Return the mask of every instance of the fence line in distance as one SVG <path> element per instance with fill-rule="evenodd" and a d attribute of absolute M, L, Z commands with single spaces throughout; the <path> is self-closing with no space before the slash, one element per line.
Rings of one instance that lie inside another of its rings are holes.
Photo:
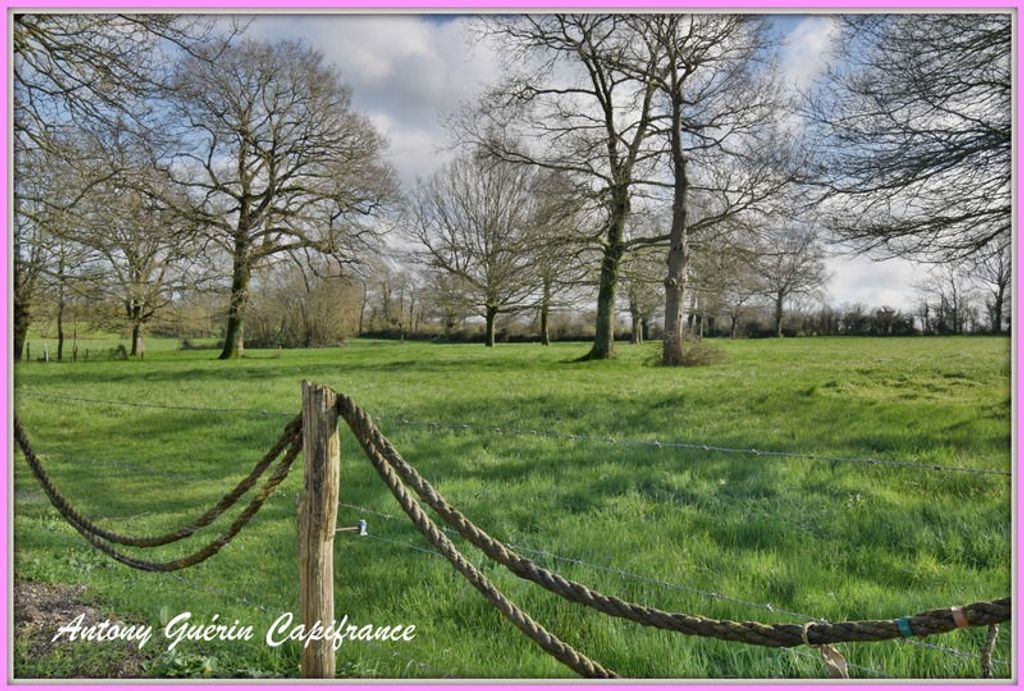
<path fill-rule="evenodd" d="M 1012 477 L 1011 471 L 994 468 L 977 468 L 911 461 L 867 457 L 841 456 L 803 452 L 781 451 L 733 447 L 687 441 L 670 441 L 635 439 L 623 439 L 612 437 L 520 428 L 415 420 L 398 416 L 379 416 L 374 419 L 412 427 L 426 427 L 451 431 L 484 432 L 509 436 L 528 436 L 558 439 L 570 441 L 640 448 L 693 450 L 714 453 L 736 454 L 769 458 L 787 458 L 798 460 L 893 467 L 940 472 L 1003 476 Z M 231 414 L 249 414 L 259 416 L 293 416 L 293 413 L 247 408 L 219 408 L 101 399 L 16 390 L 14 395 L 50 399 L 134 407 Z"/>

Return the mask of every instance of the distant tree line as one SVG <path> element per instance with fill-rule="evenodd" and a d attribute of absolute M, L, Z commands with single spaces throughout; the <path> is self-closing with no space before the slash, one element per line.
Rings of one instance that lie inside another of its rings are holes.
<path fill-rule="evenodd" d="M 55 332 L 58 360 L 80 323 L 123 330 L 132 356 L 143 357 L 146 333 L 220 339 L 220 358 L 242 357 L 246 346 L 305 347 L 336 344 L 353 334 L 479 339 L 489 346 L 506 339 L 590 339 L 586 360 L 613 357 L 616 341 L 660 339 L 662 364 L 685 364 L 688 343 L 705 336 L 868 335 L 1003 333 L 1009 329 L 1011 277 L 1011 27 L 1009 14 L 838 15 L 839 45 L 831 67 L 802 95 L 784 83 L 769 17 L 737 14 L 595 14 L 489 15 L 475 22 L 476 38 L 498 47 L 507 60 L 500 78 L 448 121 L 455 154 L 429 177 L 404 188 L 384 158 L 386 139 L 352 105 L 352 92 L 320 53 L 300 42 L 246 39 L 244 23 L 224 24 L 189 15 L 14 14 L 14 351 L 20 358 L 32 324 Z M 826 256 L 837 249 L 929 262 L 934 268 L 911 311 L 878 306 L 826 306 Z"/>

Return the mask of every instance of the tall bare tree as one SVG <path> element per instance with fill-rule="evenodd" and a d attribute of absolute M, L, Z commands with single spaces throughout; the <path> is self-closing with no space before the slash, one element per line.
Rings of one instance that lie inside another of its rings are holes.
<path fill-rule="evenodd" d="M 829 193 L 830 225 L 834 234 L 858 248 L 931 261 L 945 261 L 995 252 L 1009 240 L 1011 231 L 1012 30 L 1010 13 L 914 14 L 841 17 L 845 40 L 842 56 L 808 101 L 808 115 L 820 145 L 820 182 Z"/>
<path fill-rule="evenodd" d="M 14 357 L 20 359 L 30 323 L 44 301 L 55 304 L 58 331 L 62 332 L 64 308 L 74 294 L 82 291 L 85 279 L 93 275 L 92 261 L 96 258 L 78 241 L 76 213 L 83 200 L 101 178 L 92 178 L 77 165 L 50 149 L 38 149 L 18 157 L 18 173 L 15 177 L 15 198 L 13 238 L 14 318 Z M 62 351 L 63 339 L 58 335 L 58 350 Z M 62 150 L 67 150 L 70 145 L 61 141 Z M 41 295 L 44 291 L 50 295 L 48 301 Z"/>
<path fill-rule="evenodd" d="M 456 326 L 473 313 L 476 308 L 470 303 L 469 294 L 461 277 L 441 269 L 431 269 L 425 277 L 424 302 L 424 310 L 426 314 L 435 318 L 439 321 L 442 335 L 446 338 L 450 338 Z"/>
<path fill-rule="evenodd" d="M 975 300 L 977 293 L 963 265 L 957 261 L 934 266 L 929 272 L 928 277 L 915 286 L 920 296 L 920 313 L 923 323 L 923 328 L 926 333 L 942 335 L 959 335 L 976 329 L 979 320 Z"/>
<path fill-rule="evenodd" d="M 533 239 L 530 244 L 534 272 L 540 285 L 538 312 L 539 337 L 542 345 L 550 345 L 550 320 L 552 308 L 565 305 L 564 296 L 585 281 L 588 271 L 585 256 L 592 251 L 586 230 L 588 209 L 587 194 L 579 188 L 570 175 L 557 170 L 541 170 L 533 179 L 532 193 L 536 199 L 534 208 L 535 216 L 531 222 Z"/>
<path fill-rule="evenodd" d="M 639 30 L 654 38 L 659 56 L 659 68 L 652 73 L 659 90 L 655 111 L 659 131 L 665 138 L 671 179 L 672 211 L 668 243 L 662 364 L 675 365 L 683 362 L 684 309 L 692 238 L 727 221 L 735 225 L 741 215 L 756 216 L 767 211 L 792 180 L 792 152 L 783 154 L 784 147 L 794 147 L 798 142 L 781 138 L 778 124 L 788 109 L 777 83 L 774 65 L 767 57 L 771 45 L 766 19 L 758 16 L 721 14 L 709 15 L 674 14 L 668 15 L 638 15 L 629 19 Z"/>
<path fill-rule="evenodd" d="M 267 42 L 247 40 L 235 46 L 213 46 L 181 61 L 173 85 L 175 113 L 190 127 L 182 139 L 191 145 L 164 167 L 166 172 L 185 191 L 190 204 L 178 210 L 202 228 L 209 239 L 231 258 L 232 271 L 227 323 L 221 359 L 241 356 L 244 348 L 243 323 L 251 275 L 256 267 L 278 254 L 303 249 L 331 256 L 340 261 L 352 261 L 355 249 L 373 242 L 380 233 L 382 215 L 395 195 L 394 173 L 380 158 L 386 143 L 367 120 L 352 110 L 350 91 L 335 70 L 326 65 L 320 53 L 297 42 Z"/>
<path fill-rule="evenodd" d="M 130 356 L 145 357 L 145 328 L 176 296 L 189 289 L 202 289 L 211 276 L 197 260 L 200 247 L 193 228 L 164 200 L 170 198 L 167 178 L 152 164 L 157 155 L 147 138 L 130 136 L 115 122 L 113 127 L 96 127 L 87 135 L 83 133 L 81 167 L 87 167 L 87 175 L 96 181 L 76 207 L 74 237 L 101 259 L 103 273 L 96 292 L 118 306 L 119 320 L 130 329 Z M 178 199 L 175 204 L 180 207 L 184 200 Z"/>
<path fill-rule="evenodd" d="M 499 42 L 508 59 L 506 78 L 487 93 L 477 106 L 458 122 L 458 135 L 503 160 L 567 173 L 584 181 L 601 210 L 598 224 L 590 233 L 592 243 L 600 249 L 595 339 L 592 348 L 583 359 L 602 359 L 612 357 L 619 266 L 632 245 L 642 245 L 643 238 L 626 241 L 625 225 L 631 209 L 638 180 L 649 176 L 655 154 L 647 147 L 652 129 L 652 107 L 656 89 L 654 80 L 633 78 L 636 74 L 652 71 L 658 66 L 658 52 L 646 35 L 633 29 L 622 15 L 588 14 L 541 14 L 487 19 L 485 34 Z M 637 42 L 647 47 L 638 52 Z"/>
<path fill-rule="evenodd" d="M 752 300 L 762 292 L 762 285 L 753 269 L 759 259 L 755 249 L 744 244 L 749 240 L 746 233 L 742 231 L 738 233 L 717 233 L 694 244 L 692 260 L 695 269 L 694 284 L 696 290 L 711 298 L 718 312 L 729 318 L 729 337 L 734 340 L 737 336 L 740 318 Z"/>
<path fill-rule="evenodd" d="M 200 45 L 215 39 L 224 45 L 242 28 L 236 23 L 225 30 L 209 18 L 198 15 L 39 12 L 15 14 L 13 20 L 14 68 L 14 132 L 21 148 L 59 148 L 63 131 L 92 122 L 110 123 L 120 118 L 145 127 L 144 116 L 149 113 L 141 104 L 141 99 L 160 95 L 166 88 L 166 69 L 174 52 L 197 52 Z"/>
<path fill-rule="evenodd" d="M 468 300 L 478 308 L 485 319 L 487 347 L 495 345 L 495 319 L 500 314 L 519 310 L 525 307 L 536 292 L 537 282 L 531 250 L 536 240 L 534 224 L 537 218 L 537 197 L 534 193 L 535 172 L 529 168 L 479 156 L 467 156 L 455 160 L 443 167 L 429 180 L 420 185 L 413 200 L 409 228 L 411 236 L 423 249 L 420 260 L 432 268 L 444 271 L 459 279 Z"/>

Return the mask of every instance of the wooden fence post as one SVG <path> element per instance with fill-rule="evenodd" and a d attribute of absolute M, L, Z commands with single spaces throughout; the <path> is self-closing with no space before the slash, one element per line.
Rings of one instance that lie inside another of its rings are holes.
<path fill-rule="evenodd" d="M 339 494 L 340 448 L 337 420 L 336 393 L 327 387 L 304 380 L 302 387 L 303 414 L 304 492 L 299 512 L 300 601 L 302 621 L 307 633 L 318 620 L 323 628 L 330 626 L 334 618 L 334 596 L 333 551 Z M 336 669 L 332 641 L 312 641 L 301 652 L 301 673 L 304 678 L 334 678 Z"/>

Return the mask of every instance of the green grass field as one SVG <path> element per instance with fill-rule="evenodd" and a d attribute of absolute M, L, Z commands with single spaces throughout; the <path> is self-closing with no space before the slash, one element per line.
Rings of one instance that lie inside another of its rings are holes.
<path fill-rule="evenodd" d="M 382 430 L 449 500 L 487 531 L 570 578 L 638 603 L 721 618 L 779 621 L 896 617 L 932 608 L 1005 597 L 1011 586 L 1011 482 L 1007 476 L 737 454 L 522 433 L 528 431 L 629 440 L 690 441 L 713 445 L 1007 470 L 1011 465 L 1010 343 L 1005 338 L 823 339 L 725 341 L 726 361 L 694 370 L 653 367 L 659 345 L 621 346 L 614 362 L 572 363 L 587 344 L 464 346 L 355 340 L 345 348 L 285 352 L 254 351 L 242 361 L 216 362 L 215 351 L 175 352 L 173 342 L 151 341 L 145 361 L 18 364 L 15 377 L 15 410 L 59 487 L 88 515 L 123 533 L 161 533 L 197 516 L 233 485 L 277 438 L 287 418 L 235 411 L 189 411 L 187 407 L 298 412 L 302 379 L 313 379 L 346 393 L 380 420 Z M 155 625 L 177 612 L 254 624 L 253 642 L 183 643 L 173 655 L 158 656 L 166 642 L 149 642 L 147 670 L 154 675 L 297 676 L 299 647 L 270 649 L 261 633 L 280 612 L 298 610 L 296 504 L 302 477 L 298 466 L 246 531 L 217 557 L 174 576 L 136 572 L 95 552 L 49 505 L 18 453 L 15 466 L 15 574 L 19 580 L 85 585 L 103 612 Z M 340 525 L 367 518 L 373 538 L 339 535 L 335 553 L 337 611 L 358 623 L 417 625 L 415 641 L 385 644 L 345 643 L 339 654 L 339 676 L 547 678 L 572 676 L 500 616 L 418 536 L 354 443 L 343 434 Z M 456 539 L 498 587 L 549 629 L 622 676 L 662 678 L 821 677 L 825 671 L 812 650 L 786 651 L 688 637 L 643 627 L 575 606 L 511 575 Z M 976 678 L 983 628 L 926 639 L 943 649 L 901 642 L 840 645 L 855 677 Z M 96 656 L 97 644 L 78 643 L 39 658 L 21 641 L 14 652 L 17 678 L 72 674 L 79 656 Z M 1005 626 L 995 653 L 997 676 L 1010 675 L 1011 627 Z M 184 407 L 176 410 L 70 400 L 66 396 Z M 174 545 L 143 554 L 161 560 L 183 554 L 187 548 Z M 238 508 L 201 535 L 220 534 Z M 454 429 L 413 422 L 469 426 Z"/>

